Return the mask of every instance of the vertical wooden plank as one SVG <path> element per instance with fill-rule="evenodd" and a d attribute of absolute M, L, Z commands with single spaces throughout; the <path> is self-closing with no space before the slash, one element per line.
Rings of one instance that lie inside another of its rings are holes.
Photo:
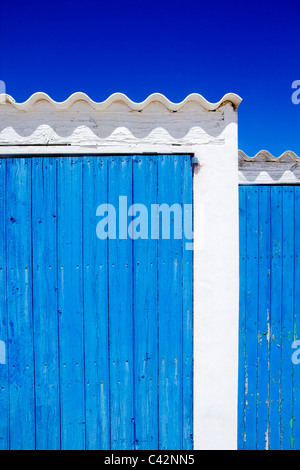
<path fill-rule="evenodd" d="M 291 185 L 282 187 L 283 195 L 282 208 L 283 214 L 283 241 L 282 250 L 283 254 L 282 263 L 282 321 L 281 325 L 282 329 L 281 358 L 282 379 L 281 394 L 281 410 L 282 414 L 281 419 L 281 448 L 285 450 L 293 449 L 294 444 L 293 439 L 293 380 L 294 368 L 291 359 L 291 355 L 294 331 L 294 285 L 294 236 L 294 189 Z"/>
<path fill-rule="evenodd" d="M 270 231 L 270 187 L 264 186 L 258 187 L 259 195 L 259 230 L 258 234 L 259 248 L 259 269 L 258 276 L 259 280 L 258 327 L 258 365 L 257 416 L 257 449 L 266 451 L 269 447 L 269 350 L 270 328 Z"/>
<path fill-rule="evenodd" d="M 32 271 L 31 228 L 31 158 L 17 158 L 7 160 L 7 211 L 6 215 L 7 227 L 7 255 L 8 273 L 7 278 L 8 286 L 7 300 L 9 328 L 8 332 L 10 377 L 10 448 L 16 450 L 26 449 L 30 450 L 35 448 L 35 407 L 34 384 L 34 359 L 33 352 L 34 348 L 33 335 L 32 302 Z"/>
<path fill-rule="evenodd" d="M 300 289 L 297 287 L 300 286 L 300 186 L 294 186 L 295 201 L 294 224 L 295 229 L 294 236 L 295 262 L 294 267 L 295 284 L 294 295 L 294 341 L 300 341 Z M 300 364 L 295 365 L 294 378 L 293 413 L 294 422 L 293 424 L 294 450 L 300 450 Z M 293 354 L 296 350 L 291 351 Z M 298 346 L 297 350 L 299 350 Z"/>
<path fill-rule="evenodd" d="M 238 449 L 240 450 L 244 449 L 246 440 L 245 417 L 245 387 L 246 383 L 245 364 L 245 332 L 246 310 L 246 294 L 247 280 L 246 276 L 247 262 L 247 231 L 246 227 L 247 217 L 247 207 L 246 202 L 247 192 L 247 188 L 242 185 L 239 189 L 239 227 L 240 267 L 240 285 L 239 308 L 239 379 L 238 402 Z"/>
<path fill-rule="evenodd" d="M 55 450 L 60 448 L 60 417 L 59 384 L 58 333 L 57 280 L 57 258 L 56 225 L 57 218 L 56 209 L 56 158 L 41 157 L 32 159 L 32 235 L 33 257 L 33 287 L 34 321 L 35 362 L 36 424 L 36 448 L 44 450 Z"/>
<path fill-rule="evenodd" d="M 272 255 L 271 266 L 271 327 L 270 350 L 270 449 L 275 450 L 280 448 L 281 407 L 281 322 L 282 298 L 282 187 L 278 186 L 271 186 L 271 251 Z"/>
<path fill-rule="evenodd" d="M 59 322 L 61 388 L 61 443 L 62 449 L 74 450 L 85 448 L 85 409 L 84 376 L 84 334 L 82 268 L 82 157 L 60 157 L 58 163 L 58 273 L 59 311 L 60 315 Z"/>
<path fill-rule="evenodd" d="M 246 374 L 245 378 L 246 382 L 245 398 L 246 402 L 245 411 L 246 428 L 245 445 L 245 449 L 256 449 L 256 434 L 257 412 L 257 326 L 258 304 L 258 209 L 258 188 L 255 186 L 247 188 L 247 268 L 246 272 L 247 280 L 246 307 L 246 327 L 245 350 L 245 368 Z"/>
<path fill-rule="evenodd" d="M 182 397 L 182 304 L 182 240 L 175 240 L 171 231 L 171 239 L 163 239 L 160 235 L 158 252 L 159 274 L 159 449 L 182 449 L 183 443 L 182 423 L 183 418 Z M 181 156 L 158 156 L 158 204 L 166 204 L 171 205 L 175 203 L 181 204 Z M 171 229 L 174 221 L 174 213 L 171 211 Z"/>
<path fill-rule="evenodd" d="M 0 299 L 0 341 L 4 343 L 5 357 L 1 357 L 3 364 L 0 360 L 0 408 L 1 412 L 0 427 L 0 450 L 9 450 L 9 386 L 8 363 L 8 353 L 7 330 L 8 326 L 7 315 L 7 284 L 6 280 L 7 276 L 6 237 L 6 226 L 7 222 L 6 211 L 6 195 L 7 191 L 6 184 L 6 159 L 0 159 L 0 185 L 1 189 L 0 196 L 0 290 L 1 294 Z"/>
<path fill-rule="evenodd" d="M 87 450 L 100 449 L 110 449 L 110 421 L 109 386 L 109 359 L 108 324 L 108 241 L 99 239 L 96 234 L 96 227 L 99 220 L 96 216 L 96 210 L 99 205 L 107 203 L 107 180 L 108 157 L 83 157 L 83 209 L 84 293 L 85 347 L 86 395 L 86 446 Z"/>
<path fill-rule="evenodd" d="M 115 207 L 118 215 L 117 220 L 120 221 L 120 217 L 126 219 L 118 233 L 118 239 L 109 239 L 109 311 L 110 353 L 110 387 L 111 419 L 111 449 L 134 449 L 135 445 L 134 427 L 135 429 L 134 415 L 133 372 L 134 359 L 133 354 L 133 310 L 132 293 L 133 285 L 132 242 L 127 233 L 127 209 L 119 208 L 119 196 L 127 196 L 127 208 L 132 204 L 132 158 L 125 156 L 116 157 L 109 157 L 108 190 L 109 195 L 108 202 Z"/>
<path fill-rule="evenodd" d="M 299 272 L 297 260 L 298 250 L 297 234 L 300 229 L 297 207 L 299 203 L 299 196 L 298 187 L 274 187 L 259 187 L 259 259 L 258 282 L 259 287 L 258 308 L 258 350 L 257 415 L 256 420 L 257 448 L 290 449 L 300 447 L 297 441 L 299 414 L 299 405 L 297 397 L 300 387 L 291 359 L 293 339 L 298 339 L 298 319 L 297 315 L 298 295 L 294 287 L 298 285 Z M 253 425 L 251 415 L 246 416 L 246 424 L 247 436 Z M 247 282 L 251 284 L 255 276 L 254 269 L 252 276 L 248 266 L 247 273 Z M 249 303 L 246 307 L 247 314 L 246 323 L 253 326 L 253 319 L 249 321 Z M 246 390 L 249 389 L 249 378 L 246 376 Z M 255 187 L 246 189 L 252 193 Z M 266 433 L 266 425 L 269 420 L 269 426 Z M 240 298 L 242 301 L 242 284 Z M 239 448 L 243 447 L 240 440 Z M 248 222 L 252 227 L 254 222 Z M 242 251 L 243 247 L 242 241 L 240 245 Z M 250 221 L 249 213 L 246 218 Z M 248 286 L 247 293 L 251 292 Z M 250 233 L 247 229 L 248 238 Z M 267 342 L 269 337 L 269 347 Z"/>
<path fill-rule="evenodd" d="M 193 251 L 188 249 L 191 242 L 189 234 L 184 231 L 183 236 L 183 306 L 182 319 L 183 341 L 183 363 L 182 367 L 183 381 L 183 450 L 193 450 Z M 192 207 L 193 201 L 193 174 L 190 155 L 182 155 L 182 199 L 184 219 L 184 224 L 187 229 L 186 223 L 193 220 L 193 211 Z M 191 223 L 191 230 L 193 228 Z"/>
<path fill-rule="evenodd" d="M 148 238 L 138 238 L 133 241 L 134 291 L 134 358 L 135 398 L 136 434 L 136 449 L 143 450 L 149 449 L 153 450 L 158 449 L 158 347 L 157 341 L 158 333 L 157 325 L 158 321 L 157 306 L 157 239 L 150 239 L 150 224 L 151 204 L 156 204 L 157 194 L 157 157 L 151 156 L 138 156 L 133 158 L 133 203 L 138 204 L 144 204 L 148 211 Z M 137 221 L 135 228 L 136 232 L 142 230 L 139 236 L 144 237 L 143 227 L 137 225 L 139 214 L 143 217 L 143 213 L 138 212 L 135 217 Z"/>

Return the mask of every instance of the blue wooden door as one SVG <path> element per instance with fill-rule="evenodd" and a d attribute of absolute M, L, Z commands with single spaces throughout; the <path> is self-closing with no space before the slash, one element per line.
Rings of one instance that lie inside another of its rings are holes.
<path fill-rule="evenodd" d="M 0 238 L 0 341 L 5 347 L 5 361 L 0 362 L 0 449 L 191 449 L 193 440 L 193 361 L 192 280 L 193 260 L 192 251 L 185 249 L 185 238 L 177 239 L 171 229 L 171 239 L 166 239 L 161 236 L 133 239 L 125 235 L 117 219 L 117 238 L 100 239 L 96 234 L 98 206 L 106 203 L 118 208 L 119 196 L 126 196 L 128 207 L 135 202 L 150 209 L 151 204 L 176 204 L 192 206 L 192 170 L 190 156 L 156 156 L 118 156 L 10 158 L 0 160 Z M 175 216 L 171 211 L 171 225 Z"/>
<path fill-rule="evenodd" d="M 294 351 L 293 342 L 300 339 L 300 266 L 299 262 L 300 250 L 300 186 L 240 186 L 240 309 L 239 398 L 239 449 L 300 449 L 300 365 L 295 364 L 292 358 Z"/>

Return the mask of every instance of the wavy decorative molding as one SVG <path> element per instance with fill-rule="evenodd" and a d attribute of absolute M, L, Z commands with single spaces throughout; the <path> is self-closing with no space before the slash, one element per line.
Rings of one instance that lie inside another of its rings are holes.
<path fill-rule="evenodd" d="M 266 150 L 262 150 L 257 153 L 254 157 L 250 157 L 241 150 L 238 151 L 240 161 L 249 162 L 267 162 L 286 163 L 291 162 L 296 163 L 300 163 L 300 157 L 292 151 L 286 151 L 281 155 L 278 157 L 273 156 L 271 153 Z"/>
<path fill-rule="evenodd" d="M 269 185 L 280 184 L 299 184 L 300 180 L 300 158 L 293 151 L 287 151 L 278 157 L 273 156 L 270 152 L 263 150 L 257 153 L 254 157 L 250 157 L 240 150 L 239 151 L 239 180 L 240 184 L 265 184 Z"/>
<path fill-rule="evenodd" d="M 27 111 L 39 101 L 46 101 L 52 104 L 57 110 L 65 110 L 78 101 L 84 101 L 95 110 L 102 111 L 106 109 L 112 104 L 116 102 L 122 102 L 134 111 L 141 111 L 152 102 L 159 102 L 165 106 L 170 111 L 178 111 L 182 108 L 189 102 L 194 102 L 199 104 L 205 109 L 209 111 L 214 111 L 216 110 L 225 103 L 229 102 L 236 108 L 238 107 L 242 100 L 239 96 L 233 93 L 227 93 L 218 103 L 212 103 L 206 100 L 202 95 L 194 93 L 189 95 L 180 103 L 174 103 L 167 99 L 163 94 L 157 93 L 152 94 L 142 102 L 139 103 L 131 101 L 127 96 L 121 93 L 115 93 L 113 94 L 103 102 L 95 102 L 84 93 L 79 92 L 73 94 L 66 100 L 62 102 L 57 102 L 51 99 L 46 93 L 39 92 L 34 94 L 26 101 L 22 103 L 16 103 L 14 99 L 9 95 L 5 94 L 0 94 L 0 104 L 9 104 L 21 111 Z"/>

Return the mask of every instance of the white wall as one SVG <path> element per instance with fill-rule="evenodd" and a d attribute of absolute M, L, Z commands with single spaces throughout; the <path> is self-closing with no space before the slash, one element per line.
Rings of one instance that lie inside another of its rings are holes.
<path fill-rule="evenodd" d="M 237 445 L 238 338 L 238 297 L 239 283 L 238 260 L 238 166 L 237 131 L 237 113 L 233 105 L 239 105 L 240 99 L 235 95 L 229 95 L 216 105 L 207 102 L 196 94 L 177 106 L 158 95 L 154 95 L 141 105 L 132 103 L 119 94 L 105 104 L 96 105 L 79 95 L 63 105 L 56 105 L 43 95 L 24 105 L 15 105 L 10 98 L 3 96 L 0 102 L 0 155 L 94 153 L 112 154 L 129 153 L 192 153 L 199 158 L 201 166 L 194 174 L 194 223 L 195 229 L 194 248 L 194 429 L 195 449 L 235 449 Z"/>
<path fill-rule="evenodd" d="M 239 184 L 269 184 L 273 185 L 280 184 L 299 184 L 300 180 L 300 158 L 293 151 L 287 151 L 277 157 L 273 156 L 270 152 L 263 150 L 257 153 L 254 157 L 250 157 L 240 150 L 239 151 Z"/>

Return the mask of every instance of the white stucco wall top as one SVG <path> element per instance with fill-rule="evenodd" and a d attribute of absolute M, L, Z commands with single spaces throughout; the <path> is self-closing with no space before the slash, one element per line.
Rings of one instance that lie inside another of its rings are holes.
<path fill-rule="evenodd" d="M 255 156 L 251 157 L 241 150 L 239 150 L 239 161 L 252 162 L 273 162 L 278 163 L 293 162 L 298 163 L 300 162 L 300 158 L 297 154 L 290 150 L 286 151 L 280 155 L 281 156 L 276 157 L 266 150 L 262 150 L 258 152 Z"/>
<path fill-rule="evenodd" d="M 5 94 L 0 95 L 0 155 L 19 154 L 26 152 L 34 155 L 46 153 L 59 154 L 82 153 L 89 154 L 98 152 L 111 154 L 132 153 L 196 153 L 195 146 L 226 146 L 226 140 L 231 140 L 231 129 L 235 128 L 237 121 L 237 107 L 241 101 L 240 97 L 231 93 L 227 94 L 218 103 L 210 103 L 199 94 L 191 94 L 180 103 L 173 103 L 161 94 L 154 93 L 141 103 L 134 103 L 123 94 L 115 93 L 102 103 L 96 103 L 83 93 L 74 93 L 65 102 L 57 103 L 44 93 L 36 93 L 23 103 L 16 103 L 13 98 Z"/>
<path fill-rule="evenodd" d="M 121 102 L 123 103 L 133 110 L 140 111 L 153 102 L 160 102 L 170 111 L 178 111 L 189 102 L 195 102 L 200 104 L 205 109 L 209 111 L 213 111 L 217 109 L 225 103 L 230 102 L 236 108 L 238 107 L 242 100 L 239 96 L 233 93 L 229 93 L 223 96 L 221 100 L 215 103 L 212 103 L 206 100 L 202 95 L 195 93 L 188 95 L 181 103 L 174 103 L 167 99 L 163 94 L 157 93 L 152 94 L 142 102 L 138 103 L 131 100 L 125 95 L 121 93 L 115 93 L 102 102 L 95 102 L 88 96 L 85 93 L 79 92 L 73 94 L 66 100 L 62 102 L 57 102 L 52 99 L 45 93 L 37 92 L 32 95 L 28 100 L 22 103 L 16 103 L 14 99 L 9 95 L 5 94 L 0 94 L 0 104 L 10 104 L 17 109 L 23 111 L 27 111 L 39 101 L 46 101 L 52 104 L 57 109 L 67 109 L 78 101 L 83 101 L 89 104 L 94 110 L 105 110 L 112 104 L 116 102 Z"/>

